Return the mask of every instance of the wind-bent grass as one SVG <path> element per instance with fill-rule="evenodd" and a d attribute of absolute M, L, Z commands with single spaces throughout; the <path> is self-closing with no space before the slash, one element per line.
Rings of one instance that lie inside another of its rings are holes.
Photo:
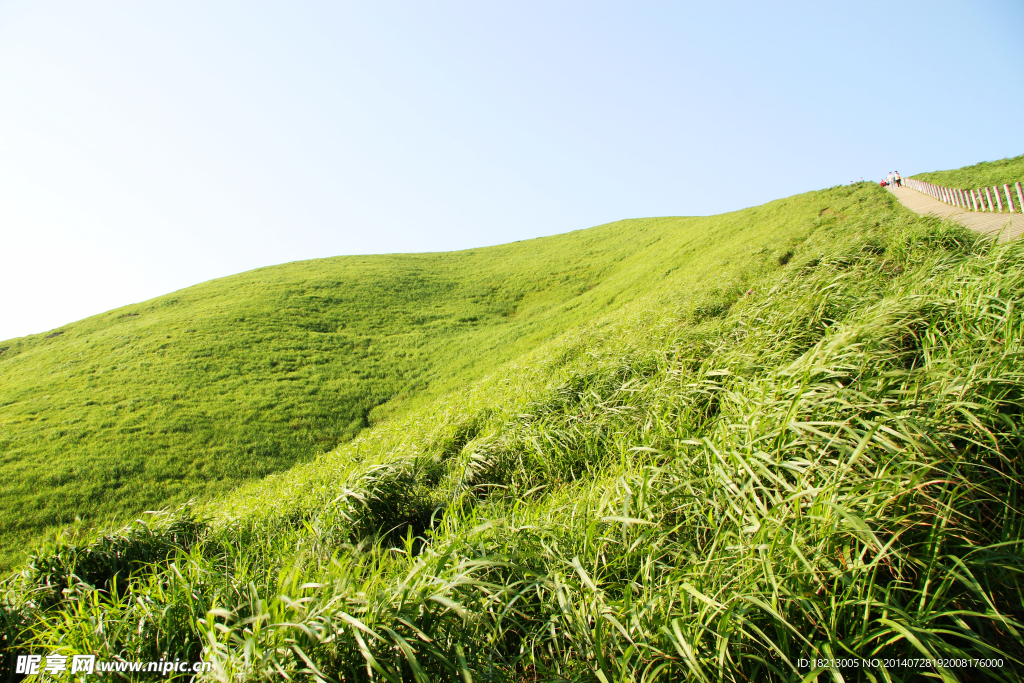
<path fill-rule="evenodd" d="M 784 259 L 787 264 L 725 292 L 694 300 L 664 288 L 541 346 L 480 381 L 369 431 L 332 453 L 208 504 L 144 520 L 118 534 L 37 556 L 8 587 L 4 613 L 15 647 L 125 659 L 212 659 L 216 680 L 712 681 L 827 680 L 1019 680 L 1024 670 L 1024 557 L 1020 511 L 1024 396 L 1024 246 L 1001 245 L 885 203 L 857 229 L 819 230 Z M 806 666 L 809 659 L 878 660 L 869 666 Z M 940 660 L 934 664 L 899 665 L 906 658 Z"/>

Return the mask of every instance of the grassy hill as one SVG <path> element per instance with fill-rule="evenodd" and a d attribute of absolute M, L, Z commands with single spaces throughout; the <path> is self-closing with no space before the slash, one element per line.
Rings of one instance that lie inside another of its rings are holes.
<path fill-rule="evenodd" d="M 36 554 L 6 584 L 1 610 L 9 659 L 18 652 L 94 653 L 102 660 L 211 660 L 216 680 L 481 681 L 826 680 L 912 680 L 941 673 L 945 680 L 1018 680 L 1024 671 L 1024 527 L 1021 514 L 1024 311 L 1024 247 L 994 244 L 954 226 L 909 213 L 873 183 L 810 193 L 720 217 L 626 222 L 546 240 L 495 248 L 492 273 L 526 273 L 514 316 L 494 302 L 464 338 L 452 332 L 432 343 L 439 361 L 399 386 L 389 417 L 328 452 L 196 505 L 152 515 L 105 535 L 84 531 Z M 900 660 L 978 658 L 971 664 L 900 664 Z M 548 260 L 501 261 L 550 245 Z M 553 295 L 533 282 L 560 282 L 563 294 Z M 469 252 L 408 258 L 467 259 Z M 584 277 L 584 263 L 606 264 Z M 577 249 L 579 271 L 565 268 Z"/>
<path fill-rule="evenodd" d="M 0 566 L 11 567 L 32 543 L 81 518 L 87 526 L 219 494 L 306 460 L 351 438 L 371 423 L 479 377 L 551 336 L 617 308 L 669 278 L 688 287 L 700 280 L 684 272 L 699 262 L 711 267 L 733 258 L 728 278 L 743 278 L 776 258 L 812 230 L 821 199 L 804 198 L 802 207 L 777 220 L 780 209 L 774 206 L 709 219 L 671 218 L 626 221 L 554 237 L 453 253 L 332 258 L 265 268 L 201 284 L 163 297 L 76 322 L 47 333 L 0 343 Z M 765 250 L 751 261 L 747 251 Z"/>
<path fill-rule="evenodd" d="M 987 186 L 1001 186 L 1008 183 L 1013 188 L 1015 181 L 1024 184 L 1024 155 L 982 163 L 957 169 L 916 174 L 914 178 L 947 187 L 970 189 Z M 1017 202 L 1015 193 L 1013 202 Z"/>

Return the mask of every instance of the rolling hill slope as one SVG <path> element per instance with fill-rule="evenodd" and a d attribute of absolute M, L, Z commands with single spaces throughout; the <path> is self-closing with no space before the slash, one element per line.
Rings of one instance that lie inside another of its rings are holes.
<path fill-rule="evenodd" d="M 30 542 L 80 518 L 89 524 L 215 495 L 299 463 L 356 435 L 370 423 L 479 377 L 553 335 L 608 312 L 670 280 L 689 287 L 732 258 L 727 280 L 768 265 L 815 228 L 823 200 L 813 195 L 720 217 L 630 220 L 558 236 L 456 253 L 342 257 L 275 266 L 216 280 L 64 326 L 52 332 L 0 343 L 0 566 L 10 566 Z M 699 266 L 699 277 L 685 271 Z"/>
<path fill-rule="evenodd" d="M 527 244 L 535 255 L 508 266 L 525 245 L 494 247 L 493 271 L 517 283 L 515 316 L 504 302 L 462 313 L 430 348 L 438 361 L 407 381 L 385 418 L 336 448 L 222 494 L 112 530 L 71 532 L 32 556 L 2 587 L 3 676 L 17 653 L 94 654 L 102 662 L 208 661 L 210 680 L 719 681 L 893 680 L 1019 680 L 1024 672 L 1024 458 L 1024 372 L 1024 245 L 998 245 L 954 225 L 911 213 L 872 183 L 805 194 L 721 217 L 626 222 Z M 605 264 L 594 278 L 567 267 L 585 238 L 594 246 L 576 265 Z M 466 253 L 416 259 L 469 259 Z"/>
<path fill-rule="evenodd" d="M 974 188 L 986 186 L 1000 186 L 1004 184 L 1012 185 L 1024 178 L 1024 155 L 981 163 L 957 169 L 920 173 L 912 177 L 946 187 L 965 188 Z"/>

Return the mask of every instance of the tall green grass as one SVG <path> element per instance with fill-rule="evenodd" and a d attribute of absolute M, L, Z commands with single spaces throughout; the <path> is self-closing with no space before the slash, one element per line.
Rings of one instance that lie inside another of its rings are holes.
<path fill-rule="evenodd" d="M 818 196 L 848 197 L 840 216 L 863 210 L 857 220 L 819 222 L 803 243 L 770 253 L 772 267 L 701 291 L 656 288 L 609 316 L 586 322 L 469 385 L 365 432 L 337 450 L 208 504 L 146 518 L 116 533 L 35 556 L 5 590 L 8 648 L 131 659 L 211 659 L 216 680 L 556 681 L 1019 680 L 1024 670 L 1021 523 L 1021 443 L 1024 246 L 1002 245 L 901 209 L 877 188 L 865 185 Z M 999 667 L 893 666 L 886 659 L 998 659 Z M 801 659 L 880 659 L 877 666 L 813 669 Z M 751 249 L 745 258 L 764 264 L 763 253 Z"/>

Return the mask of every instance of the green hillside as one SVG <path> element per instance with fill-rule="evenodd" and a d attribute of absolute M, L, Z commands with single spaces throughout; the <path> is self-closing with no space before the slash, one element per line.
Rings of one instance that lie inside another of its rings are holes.
<path fill-rule="evenodd" d="M 331 258 L 266 268 L 201 284 L 160 298 L 69 324 L 52 332 L 0 343 L 0 569 L 23 558 L 26 545 L 80 519 L 90 524 L 225 493 L 243 483 L 292 466 L 355 436 L 368 424 L 476 378 L 557 333 L 612 310 L 672 277 L 679 283 L 697 282 L 683 272 L 699 256 L 710 264 L 735 259 L 729 277 L 746 277 L 808 234 L 817 215 L 819 199 L 805 198 L 803 208 L 768 222 L 780 210 L 774 206 L 710 219 L 674 218 L 624 221 L 583 231 L 490 248 L 450 253 Z M 746 262 L 750 249 L 765 249 L 759 258 Z"/>
<path fill-rule="evenodd" d="M 155 514 L 103 534 L 81 530 L 36 553 L 3 586 L 4 674 L 17 653 L 96 654 L 101 661 L 211 661 L 210 680 L 463 681 L 600 681 L 1019 680 L 1024 673 L 1024 467 L 1024 371 L 1024 245 L 995 243 L 950 224 L 912 214 L 872 182 L 806 194 L 718 217 L 627 221 L 568 235 L 470 252 L 361 260 L 383 277 L 403 261 L 451 277 L 430 302 L 457 301 L 436 337 L 423 333 L 425 353 L 367 388 L 367 420 L 388 416 L 336 448 L 202 502 Z M 234 334 L 262 329 L 226 321 L 217 338 L 227 349 Z M 363 278 L 359 309 L 371 311 L 378 288 Z M 419 348 L 399 335 L 413 326 L 400 321 L 386 348 Z M 330 261 L 282 266 L 280 271 L 330 265 Z M 250 305 L 253 285 L 236 290 Z"/>
<path fill-rule="evenodd" d="M 957 169 L 916 174 L 914 178 L 947 187 L 967 189 L 989 186 L 1001 186 L 1008 183 L 1011 187 L 1017 182 L 1024 184 L 1024 155 L 982 163 Z M 1016 195 L 1014 199 L 1016 204 Z"/>

